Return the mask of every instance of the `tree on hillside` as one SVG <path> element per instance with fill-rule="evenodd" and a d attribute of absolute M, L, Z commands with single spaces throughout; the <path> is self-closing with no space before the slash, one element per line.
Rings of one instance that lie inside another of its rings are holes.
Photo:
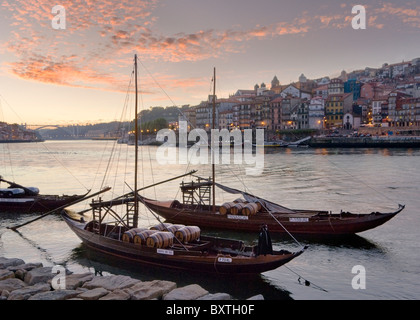
<path fill-rule="evenodd" d="M 180 109 L 181 108 L 175 107 L 165 107 L 167 108 L 159 107 L 151 107 L 150 109 L 146 110 L 142 110 L 139 115 L 143 123 L 145 123 L 156 120 L 162 118 L 169 122 L 177 121 L 180 114 L 181 114 Z"/>

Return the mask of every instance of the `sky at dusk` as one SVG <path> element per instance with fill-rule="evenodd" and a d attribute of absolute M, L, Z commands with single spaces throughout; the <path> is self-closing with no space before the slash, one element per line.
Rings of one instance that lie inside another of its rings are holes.
<path fill-rule="evenodd" d="M 349 2 L 334 0 L 296 0 L 292 1 L 274 0 L 121 0 L 117 1 L 69 0 L 0 0 L 0 121 L 34 124 L 84 124 L 118 120 L 123 107 L 133 65 L 133 57 L 136 52 L 140 60 L 139 71 L 141 98 L 141 109 L 153 106 L 196 105 L 213 92 L 211 82 L 214 66 L 217 70 L 217 96 L 226 98 L 240 89 L 252 89 L 256 83 L 269 85 L 275 74 L 283 85 L 297 80 L 302 73 L 309 79 L 338 76 L 342 70 L 350 71 L 420 58 L 420 1 L 390 0 L 386 1 L 368 0 Z M 352 8 L 355 4 L 366 7 L 367 29 L 352 29 Z M 52 22 L 55 16 L 51 9 L 58 4 L 66 9 L 66 29 L 53 29 Z"/>

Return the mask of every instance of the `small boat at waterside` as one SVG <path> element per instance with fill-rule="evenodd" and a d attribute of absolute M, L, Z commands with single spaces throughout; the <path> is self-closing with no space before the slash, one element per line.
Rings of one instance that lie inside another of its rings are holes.
<path fill-rule="evenodd" d="M 365 136 L 363 137 L 360 136 L 356 137 L 313 137 L 309 142 L 309 146 L 315 148 L 420 148 L 420 137 L 416 136 Z"/>
<path fill-rule="evenodd" d="M 122 224 L 117 226 L 113 224 L 99 223 L 96 219 L 89 222 L 80 221 L 80 218 L 74 218 L 75 214 L 68 210 L 63 210 L 62 217 L 70 228 L 83 242 L 88 248 L 123 260 L 145 265 L 200 273 L 246 275 L 251 274 L 256 274 L 275 269 L 289 262 L 304 252 L 305 248 L 296 252 L 292 252 L 285 250 L 272 251 L 268 254 L 262 254 L 258 249 L 258 245 L 245 245 L 243 241 L 213 237 L 202 235 L 199 228 L 191 226 L 160 224 L 148 229 L 135 227 Z"/>
<path fill-rule="evenodd" d="M 331 237 L 352 235 L 378 227 L 394 217 L 406 207 L 401 204 L 396 211 L 388 213 L 373 212 L 364 214 L 347 212 L 334 213 L 324 210 L 304 210 L 290 209 L 269 201 L 229 187 L 216 183 L 216 186 L 229 193 L 241 195 L 245 198 L 240 198 L 235 201 L 213 206 L 210 200 L 211 196 L 204 199 L 199 196 L 211 193 L 212 182 L 207 179 L 202 179 L 197 182 L 183 183 L 181 188 L 183 203 L 177 200 L 166 201 L 148 199 L 143 197 L 139 198 L 145 205 L 168 222 L 186 224 L 193 224 L 205 228 L 251 232 L 257 232 L 264 223 L 273 234 L 285 234 Z"/>
<path fill-rule="evenodd" d="M 227 239 L 203 235 L 199 226 L 188 224 L 167 224 L 160 222 L 159 217 L 155 216 L 160 223 L 149 228 L 142 228 L 139 224 L 140 191 L 149 187 L 137 188 L 138 129 L 137 92 L 137 56 L 135 56 L 135 67 L 134 71 L 136 80 L 135 135 L 134 187 L 131 192 L 109 201 L 104 201 L 100 198 L 91 204 L 91 220 L 87 222 L 81 214 L 65 209 L 61 212 L 62 217 L 72 231 L 80 238 L 84 245 L 90 249 L 118 259 L 122 261 L 134 262 L 142 266 L 155 266 L 198 273 L 207 273 L 219 275 L 243 275 L 256 274 L 275 269 L 289 262 L 303 253 L 306 246 L 295 252 L 284 250 L 273 250 L 267 229 L 261 228 L 258 245 L 246 245 L 242 240 Z"/>
<path fill-rule="evenodd" d="M 65 206 L 85 197 L 88 194 L 80 195 L 46 195 L 40 194 L 39 188 L 31 187 L 25 187 L 16 183 L 3 179 L 0 175 L 0 183 L 3 182 L 7 184 L 8 188 L 0 188 L 0 213 L 44 213 Z"/>
<path fill-rule="evenodd" d="M 255 143 L 252 144 L 253 147 L 257 147 L 272 148 L 282 147 L 284 148 L 289 146 L 290 145 L 286 142 L 282 141 L 265 141 L 264 144 L 260 145 Z"/>
<path fill-rule="evenodd" d="M 18 139 L 6 140 L 0 139 L 0 144 L 4 143 L 4 144 L 21 143 L 32 143 L 45 142 L 45 140 L 43 139 L 29 139 L 31 140 L 23 139 Z"/>

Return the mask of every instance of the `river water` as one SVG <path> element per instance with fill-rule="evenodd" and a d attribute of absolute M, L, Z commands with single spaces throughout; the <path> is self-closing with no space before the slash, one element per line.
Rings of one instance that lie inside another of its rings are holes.
<path fill-rule="evenodd" d="M 420 252 L 419 248 L 420 204 L 420 149 L 269 149 L 265 154 L 262 171 L 255 175 L 247 175 L 245 169 L 253 165 L 217 165 L 217 180 L 226 185 L 241 189 L 245 188 L 254 194 L 291 208 L 369 213 L 375 211 L 395 211 L 399 204 L 406 204 L 406 209 L 386 224 L 344 240 L 324 240 L 273 236 L 274 249 L 298 250 L 301 245 L 309 245 L 306 252 L 288 264 L 272 271 L 250 278 L 218 278 L 129 265 L 96 254 L 85 248 L 58 215 L 51 215 L 19 229 L 17 233 L 6 228 L 32 219 L 30 215 L 0 214 L 0 256 L 21 258 L 27 262 L 42 262 L 46 265 L 63 265 L 75 272 L 91 271 L 103 274 L 123 274 L 142 280 L 159 279 L 175 281 L 180 286 L 196 282 L 211 292 L 227 292 L 237 299 L 244 299 L 259 294 L 270 300 L 294 299 L 299 300 L 391 300 L 420 299 Z M 115 144 L 111 141 L 48 141 L 43 143 L 0 145 L 0 175 L 23 185 L 38 187 L 43 194 L 83 194 L 88 188 L 95 192 L 105 185 L 114 188 L 103 198 L 108 200 L 133 186 L 133 147 Z M 177 176 L 195 168 L 201 176 L 210 177 L 209 165 L 162 164 L 156 158 L 158 147 L 140 146 L 140 187 Z M 145 196 L 169 200 L 179 198 L 179 180 L 146 190 Z M 203 230 L 209 234 L 242 239 L 249 243 L 257 243 L 257 234 Z M 141 224 L 150 225 L 157 223 L 156 217 L 142 207 Z M 217 203 L 228 201 L 230 196 L 217 192 Z M 110 161 L 111 148 L 125 151 Z M 77 204 L 74 209 L 84 209 L 88 204 Z M 304 282 L 305 278 L 311 283 L 308 287 Z M 107 179 L 103 178 L 105 172 L 109 173 Z M 360 285 L 358 290 L 352 284 Z"/>

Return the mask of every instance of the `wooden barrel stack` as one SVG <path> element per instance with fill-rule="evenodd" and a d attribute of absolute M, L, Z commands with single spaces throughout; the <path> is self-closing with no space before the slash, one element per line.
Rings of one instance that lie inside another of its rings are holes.
<path fill-rule="evenodd" d="M 199 239 L 200 237 L 201 231 L 199 227 L 195 226 L 187 226 L 182 228 L 175 232 L 175 236 L 181 243 L 185 244 Z"/>
<path fill-rule="evenodd" d="M 184 227 L 186 226 L 184 225 L 172 225 L 168 226 L 166 230 L 163 231 L 168 231 L 174 234 L 175 234 L 175 232 Z"/>
<path fill-rule="evenodd" d="M 246 204 L 242 211 L 243 215 L 249 216 L 254 215 L 259 211 L 259 207 L 257 203 L 249 203 L 247 204 Z"/>
<path fill-rule="evenodd" d="M 147 241 L 147 238 L 157 232 L 160 232 L 156 230 L 144 230 L 144 231 L 137 233 L 134 237 L 134 243 L 138 245 L 146 245 Z"/>
<path fill-rule="evenodd" d="M 232 207 L 237 203 L 232 202 L 228 202 L 226 203 L 225 203 L 221 206 L 219 210 L 220 214 L 225 215 L 230 214 L 231 212 Z"/>
<path fill-rule="evenodd" d="M 237 215 L 241 214 L 243 209 L 246 205 L 246 203 L 237 203 L 231 210 L 231 214 L 236 215 Z"/>
<path fill-rule="evenodd" d="M 145 228 L 136 228 L 128 231 L 123 234 L 122 239 L 125 243 L 126 242 L 134 243 L 134 239 L 135 235 L 143 231 L 148 230 Z"/>
<path fill-rule="evenodd" d="M 175 236 L 181 243 L 185 244 L 199 239 L 201 234 L 200 228 L 196 226 L 175 225 L 168 223 L 157 225 L 149 229 L 139 228 L 132 229 L 124 233 L 121 241 L 133 243 L 137 245 L 150 247 L 164 249 L 172 246 L 174 242 Z"/>
<path fill-rule="evenodd" d="M 233 202 L 227 202 L 222 205 L 219 210 L 220 214 L 225 215 L 230 214 L 234 215 L 238 215 L 243 214 L 241 215 L 249 216 L 257 214 L 262 208 L 262 207 L 261 203 L 257 202 L 247 202 L 241 199 L 238 199 Z"/>
<path fill-rule="evenodd" d="M 166 231 L 168 227 L 172 226 L 172 224 L 168 223 L 161 223 L 159 224 L 154 226 L 150 228 L 151 230 Z"/>
<path fill-rule="evenodd" d="M 164 249 L 169 247 L 173 245 L 174 235 L 170 232 L 156 232 L 148 237 L 146 243 L 148 247 L 155 248 Z"/>

